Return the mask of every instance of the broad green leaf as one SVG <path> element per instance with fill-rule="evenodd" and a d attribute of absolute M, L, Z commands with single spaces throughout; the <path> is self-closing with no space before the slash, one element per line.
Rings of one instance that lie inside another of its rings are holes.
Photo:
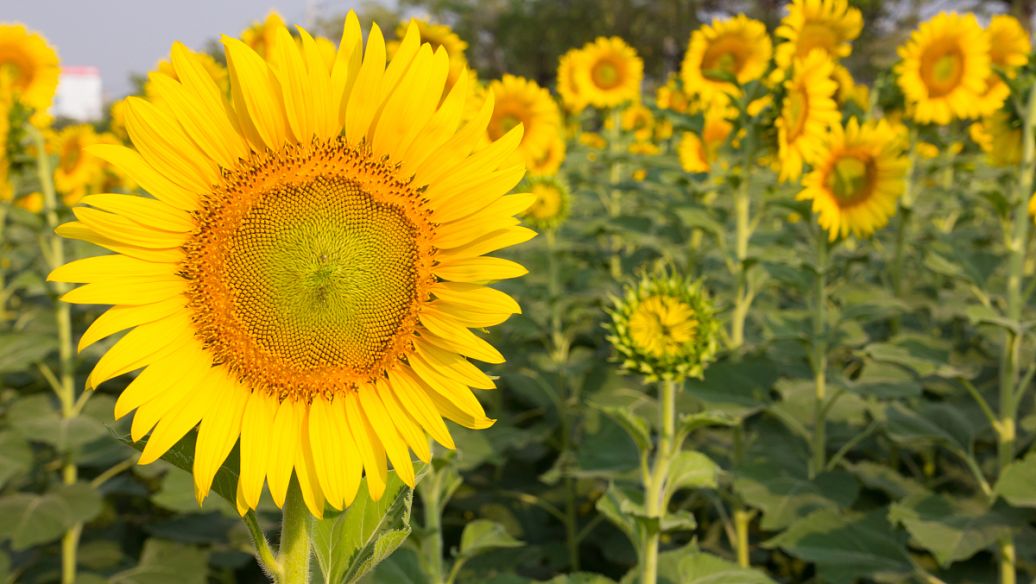
<path fill-rule="evenodd" d="M 108 435 L 108 431 L 102 423 L 90 416 L 79 416 L 67 419 L 61 418 L 56 402 L 48 395 L 38 394 L 19 399 L 12 404 L 8 412 L 8 419 L 12 428 L 28 440 L 49 444 L 62 452 L 77 449 L 88 443 Z"/>
<path fill-rule="evenodd" d="M 660 565 L 660 578 L 663 583 L 667 580 L 675 584 L 772 584 L 773 581 L 760 571 L 740 567 L 735 563 L 705 552 L 695 551 L 690 553 L 684 552 L 681 557 L 676 558 L 677 578 L 674 579 L 668 571 L 663 572 Z M 661 555 L 674 554 L 678 552 L 667 552 Z"/>
<path fill-rule="evenodd" d="M 1032 452 L 1023 459 L 1015 461 L 1005 468 L 996 484 L 995 489 L 996 494 L 1002 497 L 1013 506 L 1017 507 L 1036 508 L 1036 452 Z"/>
<path fill-rule="evenodd" d="M 598 406 L 598 409 L 623 428 L 630 437 L 641 452 L 649 452 L 651 448 L 650 428 L 648 421 L 634 412 L 627 408 L 611 406 Z"/>
<path fill-rule="evenodd" d="M 613 477 L 617 474 L 633 470 L 638 467 L 640 452 L 622 427 L 610 418 L 594 410 L 589 410 L 584 419 L 581 438 L 576 446 L 576 459 L 578 463 L 572 472 L 584 477 Z"/>
<path fill-rule="evenodd" d="M 640 539 L 637 532 L 638 526 L 634 518 L 624 510 L 628 505 L 630 501 L 629 495 L 612 482 L 607 490 L 596 502 L 596 509 L 617 527 L 626 534 L 627 538 L 636 546 L 640 546 Z"/>
<path fill-rule="evenodd" d="M 843 463 L 843 467 L 858 478 L 868 488 L 880 490 L 886 493 L 892 498 L 897 500 L 907 496 L 927 492 L 923 486 L 909 477 L 899 474 L 893 469 L 877 463 L 865 460 L 858 463 Z"/>
<path fill-rule="evenodd" d="M 758 411 L 771 401 L 769 395 L 770 389 L 778 376 L 778 371 L 775 363 L 763 357 L 747 356 L 741 359 L 724 360 L 710 365 L 703 380 L 687 380 L 685 392 L 704 403 L 707 411 L 711 413 L 718 411 L 724 412 L 736 418 L 744 418 Z"/>
<path fill-rule="evenodd" d="M 109 581 L 113 584 L 203 584 L 207 583 L 208 561 L 208 552 L 195 546 L 185 545 L 153 538 L 146 541 L 138 566 L 113 575 Z"/>
<path fill-rule="evenodd" d="M 765 463 L 760 463 L 739 468 L 735 472 L 734 489 L 748 505 L 760 509 L 763 513 L 761 527 L 765 530 L 779 530 L 787 527 L 810 513 L 821 509 L 840 510 L 849 507 L 856 498 L 860 487 L 850 474 L 839 471 L 824 473 L 812 480 L 786 474 L 781 466 Z"/>
<path fill-rule="evenodd" d="M 725 426 L 729 427 L 734 426 L 740 423 L 738 419 L 725 412 L 715 411 L 706 411 L 690 414 L 685 414 L 680 416 L 677 425 L 680 433 L 686 434 L 690 434 L 699 429 L 710 426 Z"/>
<path fill-rule="evenodd" d="M 352 583 L 357 581 L 390 555 L 404 542 L 411 532 L 410 517 L 413 491 L 404 485 L 395 472 L 391 472 L 385 491 L 377 502 L 371 498 L 364 479 L 354 502 L 342 512 L 315 522 L 313 529 L 313 547 L 326 584 Z M 418 471 L 418 480 L 423 476 L 423 468 Z"/>
<path fill-rule="evenodd" d="M 864 514 L 828 508 L 818 510 L 790 525 L 786 531 L 762 544 L 768 548 L 780 548 L 789 554 L 807 562 L 815 563 L 824 576 L 824 581 L 846 584 L 864 579 L 891 578 L 899 581 L 912 572 L 912 564 L 905 545 L 905 538 L 895 532 L 886 518 L 885 509 L 878 509 Z"/>
<path fill-rule="evenodd" d="M 469 559 L 477 555 L 494 549 L 520 547 L 525 544 L 509 535 L 503 525 L 494 521 L 479 519 L 471 522 L 466 525 L 462 533 L 458 558 Z"/>
<path fill-rule="evenodd" d="M 0 333 L 0 373 L 6 373 L 26 370 L 31 365 L 44 359 L 49 353 L 57 348 L 56 336 L 50 335 L 19 332 L 21 333 Z"/>
<path fill-rule="evenodd" d="M 19 550 L 58 539 L 68 529 L 78 523 L 88 521 L 100 513 L 102 506 L 102 496 L 86 483 L 76 483 L 71 485 L 62 485 L 42 495 L 19 493 L 0 498 L 0 539 L 10 539 L 13 548 Z"/>
<path fill-rule="evenodd" d="M 898 402 L 889 404 L 885 410 L 886 420 L 886 432 L 894 441 L 909 447 L 915 447 L 926 444 L 940 444 L 966 452 L 970 451 L 975 433 L 989 425 L 981 416 L 975 418 L 967 415 L 953 404 L 948 402 L 933 403 L 925 402 L 913 410 Z"/>
<path fill-rule="evenodd" d="M 576 572 L 578 573 L 564 574 L 556 576 L 550 580 L 543 584 L 616 584 L 614 581 L 602 575 L 588 572 Z"/>
<path fill-rule="evenodd" d="M 194 483 L 192 474 L 176 467 L 168 470 L 163 478 L 160 489 L 151 498 L 152 502 L 166 509 L 179 513 L 201 513 L 217 511 L 229 516 L 238 517 L 235 507 L 222 497 L 207 497 L 200 506 L 194 495 Z"/>
<path fill-rule="evenodd" d="M 0 487 L 4 486 L 9 480 L 29 470 L 33 462 L 32 452 L 27 442 L 15 432 L 3 431 L 0 435 Z"/>
<path fill-rule="evenodd" d="M 716 488 L 718 481 L 718 477 L 721 471 L 720 467 L 705 454 L 695 451 L 681 451 L 674 456 L 669 471 L 664 500 L 668 501 L 674 493 L 682 489 Z"/>
<path fill-rule="evenodd" d="M 1003 517 L 978 503 L 955 500 L 938 494 L 922 494 L 911 496 L 891 505 L 888 515 L 890 521 L 903 525 L 920 546 L 930 551 L 942 566 L 946 567 L 954 562 L 970 558 L 976 553 L 993 545 L 1000 538 L 1011 533 L 1012 525 Z"/>

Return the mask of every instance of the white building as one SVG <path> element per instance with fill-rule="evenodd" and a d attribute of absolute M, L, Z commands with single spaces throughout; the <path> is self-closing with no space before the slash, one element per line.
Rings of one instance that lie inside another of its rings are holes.
<path fill-rule="evenodd" d="M 102 81 L 99 69 L 95 67 L 85 66 L 63 66 L 53 106 L 51 112 L 56 118 L 67 118 L 82 122 L 91 122 L 101 119 L 103 102 L 102 95 Z"/>

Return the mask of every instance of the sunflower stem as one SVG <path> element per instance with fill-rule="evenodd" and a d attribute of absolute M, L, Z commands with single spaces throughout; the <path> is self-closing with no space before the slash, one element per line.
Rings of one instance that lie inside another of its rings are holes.
<path fill-rule="evenodd" d="M 441 516 L 443 504 L 441 500 L 442 488 L 442 477 L 444 473 L 436 471 L 432 465 L 430 475 L 418 485 L 417 492 L 423 502 L 424 522 L 423 529 L 425 533 L 420 543 L 421 562 L 425 575 L 431 584 L 443 584 L 443 546 L 441 520 Z"/>
<path fill-rule="evenodd" d="M 735 193 L 734 203 L 735 219 L 735 232 L 736 284 L 735 303 L 731 319 L 730 349 L 739 349 L 744 343 L 745 322 L 751 302 L 751 297 L 748 291 L 746 268 L 751 227 L 750 218 L 750 199 L 749 180 L 753 154 L 746 140 L 742 148 L 741 180 Z"/>
<path fill-rule="evenodd" d="M 310 562 L 312 554 L 311 543 L 311 533 L 313 518 L 305 505 L 300 486 L 297 479 L 293 475 L 282 510 L 282 527 L 279 554 L 279 563 L 282 569 L 281 578 L 277 584 L 308 584 L 310 573 Z"/>
<path fill-rule="evenodd" d="M 1023 125 L 1023 158 L 1019 169 L 1017 190 L 1014 199 L 1014 211 L 1007 240 L 1008 258 L 1007 302 L 1006 315 L 1009 322 L 1020 325 L 1024 306 L 1023 285 L 1029 229 L 1028 201 L 1033 191 L 1034 173 L 1036 169 L 1036 150 L 1034 130 L 1036 123 L 1036 89 L 1030 89 Z M 1015 327 L 1006 330 L 1001 356 L 999 382 L 999 423 L 996 427 L 998 439 L 998 469 L 1001 474 L 1014 459 L 1015 453 L 1017 409 L 1020 397 L 1018 388 L 1019 366 L 1023 337 Z M 1016 553 L 1013 538 L 1009 533 L 1000 539 L 1000 584 L 1012 584 L 1016 583 Z"/>
<path fill-rule="evenodd" d="M 71 306 L 55 298 L 54 311 L 58 334 L 59 366 L 57 393 L 62 421 L 67 421 L 76 417 L 74 371 L 75 361 L 71 323 Z M 51 166 L 42 132 L 31 126 L 27 126 L 28 133 L 32 137 L 36 152 L 37 173 L 44 200 L 46 221 L 50 232 L 47 242 L 50 247 L 48 255 L 51 262 L 50 270 L 65 263 L 63 241 L 54 231 L 58 225 L 58 200 L 54 186 Z M 76 579 L 77 548 L 83 524 L 77 522 L 64 533 L 61 543 L 62 565 L 61 584 L 73 584 Z M 65 451 L 62 455 L 61 481 L 67 485 L 74 484 L 78 478 L 77 468 L 71 454 Z M 53 287 L 58 296 L 67 291 L 67 284 L 55 283 Z"/>
<path fill-rule="evenodd" d="M 675 398 L 678 386 L 675 381 L 665 380 L 660 387 L 659 425 L 660 433 L 654 463 L 645 488 L 645 513 L 650 520 L 642 529 L 643 541 L 642 584 L 653 584 L 657 583 L 659 543 L 666 512 L 665 495 L 669 470 L 672 458 L 678 446 L 675 442 Z"/>
<path fill-rule="evenodd" d="M 814 423 L 812 438 L 812 455 L 811 476 L 815 476 L 823 472 L 826 462 L 826 414 L 828 410 L 826 406 L 827 397 L 826 378 L 827 361 L 826 316 L 826 277 L 828 258 L 828 244 L 826 231 L 816 228 L 817 246 L 816 273 L 814 297 L 813 324 L 813 356 L 811 363 L 813 367 L 815 388 Z"/>
<path fill-rule="evenodd" d="M 613 108 L 609 113 L 611 120 L 608 139 L 609 159 L 609 201 L 608 208 L 609 218 L 613 220 L 619 217 L 621 209 L 621 198 L 622 194 L 618 186 L 621 179 L 622 168 L 619 160 L 621 129 L 621 111 L 617 108 Z M 620 254 L 621 240 L 617 234 L 612 234 L 609 239 L 609 264 L 611 277 L 617 280 L 622 277 L 622 267 Z"/>
<path fill-rule="evenodd" d="M 283 580 L 283 570 L 260 526 L 254 511 L 249 510 L 242 518 L 252 538 L 256 553 L 256 557 L 261 569 L 275 582 L 279 582 Z"/>
<path fill-rule="evenodd" d="M 912 126 L 909 132 L 908 144 L 906 178 L 903 195 L 900 199 L 896 236 L 894 256 L 891 273 L 894 296 L 901 300 L 904 292 L 903 266 L 904 266 L 907 236 L 913 212 L 913 193 L 916 156 L 917 129 Z M 901 324 L 901 319 L 898 315 L 893 318 L 891 325 L 894 334 L 899 331 Z"/>

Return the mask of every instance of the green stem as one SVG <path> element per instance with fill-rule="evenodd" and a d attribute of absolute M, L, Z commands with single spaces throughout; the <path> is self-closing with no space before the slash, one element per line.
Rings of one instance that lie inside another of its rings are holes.
<path fill-rule="evenodd" d="M 71 322 L 71 305 L 55 299 L 54 314 L 57 327 L 59 356 L 58 393 L 61 419 L 66 421 L 76 417 L 74 369 L 75 361 Z M 46 221 L 50 230 L 48 241 L 50 248 L 48 255 L 53 269 L 65 263 L 63 239 L 54 232 L 58 225 L 58 200 L 54 186 L 51 166 L 42 133 L 35 128 L 27 127 L 33 139 L 37 156 L 37 172 L 44 200 Z M 83 524 L 77 523 L 68 529 L 62 537 L 62 584 L 73 584 L 76 579 L 76 561 L 78 544 Z M 61 476 L 64 484 L 73 485 L 78 479 L 77 467 L 70 453 L 63 453 Z M 59 296 L 68 290 L 67 284 L 54 283 L 54 290 Z"/>
<path fill-rule="evenodd" d="M 752 159 L 752 154 L 747 144 L 743 149 L 743 154 L 741 164 L 741 181 L 735 193 L 734 205 L 735 223 L 735 232 L 736 282 L 735 303 L 731 320 L 730 349 L 740 348 L 744 343 L 745 322 L 751 302 L 751 298 L 747 288 L 746 263 L 751 232 L 750 213 L 750 187 L 749 182 Z"/>
<path fill-rule="evenodd" d="M 283 569 L 277 560 L 259 524 L 254 511 L 249 510 L 242 518 L 252 538 L 255 549 L 258 562 L 261 568 L 270 578 L 276 582 L 281 582 L 284 578 Z"/>
<path fill-rule="evenodd" d="M 1028 202 L 1033 190 L 1033 174 L 1036 167 L 1036 146 L 1034 142 L 1034 125 L 1036 121 L 1036 89 L 1030 89 L 1023 130 L 1024 155 L 1019 172 L 1018 187 L 1014 197 L 1014 211 L 1011 228 L 1007 243 L 1008 255 L 1008 275 L 1006 295 L 1007 304 L 1006 317 L 1010 323 L 1020 323 L 1024 306 L 1022 292 L 1029 228 Z M 1006 330 L 1000 366 L 1000 386 L 998 438 L 998 467 L 1001 474 L 1015 457 L 1018 378 L 1022 337 L 1016 329 Z M 1008 535 L 1000 539 L 1000 584 L 1014 584 L 1016 580 L 1016 554 L 1012 536 Z"/>
<path fill-rule="evenodd" d="M 441 491 L 441 478 L 443 473 L 435 471 L 433 466 L 431 475 L 418 485 L 418 492 L 422 500 L 424 511 L 424 528 L 425 534 L 421 541 L 421 550 L 422 562 L 425 574 L 430 584 L 443 584 L 443 548 L 441 520 L 442 503 L 440 499 Z"/>
<path fill-rule="evenodd" d="M 648 517 L 657 520 L 643 529 L 644 536 L 643 547 L 642 584 L 653 584 L 657 583 L 658 551 L 661 533 L 661 525 L 666 516 L 665 497 L 668 474 L 672 457 L 675 453 L 675 398 L 677 390 L 677 382 L 667 380 L 662 382 L 660 389 L 659 425 L 660 433 L 653 466 L 648 482 L 645 486 L 645 512 Z"/>
<path fill-rule="evenodd" d="M 0 323 L 6 321 L 7 317 L 7 299 L 8 293 L 6 289 L 6 271 L 7 267 L 0 261 Z M 0 202 L 0 257 L 8 257 L 6 247 L 6 242 L 4 238 L 6 224 L 6 220 L 10 203 L 8 202 Z"/>
<path fill-rule="evenodd" d="M 913 196 L 917 133 L 915 128 L 910 128 L 907 158 L 906 180 L 903 194 L 900 201 L 893 263 L 891 269 L 891 277 L 895 298 L 902 298 L 904 291 L 903 269 L 905 260 L 907 235 L 913 212 Z M 893 334 L 898 332 L 901 325 L 900 316 L 895 316 L 891 324 Z"/>
<path fill-rule="evenodd" d="M 740 496 L 734 493 L 735 500 L 733 517 L 735 530 L 735 548 L 737 560 L 739 565 L 746 568 L 750 566 L 750 557 L 749 528 L 752 515 L 750 511 L 745 508 Z M 733 428 L 733 468 L 740 466 L 744 456 L 744 431 L 740 424 Z"/>
<path fill-rule="evenodd" d="M 621 112 L 617 107 L 610 112 L 611 120 L 611 126 L 608 139 L 609 161 L 609 203 L 607 207 L 610 219 L 616 219 L 621 211 L 621 191 L 618 187 L 622 174 L 622 167 L 618 160 L 620 152 L 621 120 Z M 622 267 L 620 254 L 621 238 L 616 234 L 610 236 L 609 253 L 609 263 L 610 273 L 613 279 L 617 280 L 622 277 Z"/>
<path fill-rule="evenodd" d="M 826 407 L 827 393 L 826 382 L 827 358 L 826 319 L 826 281 L 828 246 L 825 231 L 817 229 L 817 250 L 816 281 L 814 295 L 813 334 L 813 348 L 814 352 L 812 361 L 815 386 L 815 398 L 811 473 L 814 477 L 824 471 L 826 461 Z"/>
<path fill-rule="evenodd" d="M 293 475 L 282 511 L 282 528 L 278 562 L 283 570 L 278 584 L 309 584 L 310 564 L 312 554 L 311 543 L 311 532 L 313 519 L 305 504 L 297 479 Z"/>

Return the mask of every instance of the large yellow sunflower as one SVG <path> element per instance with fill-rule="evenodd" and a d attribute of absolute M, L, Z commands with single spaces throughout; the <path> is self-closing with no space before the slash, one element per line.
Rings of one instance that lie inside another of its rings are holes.
<path fill-rule="evenodd" d="M 772 43 L 763 23 L 740 14 L 735 17 L 723 20 L 716 19 L 692 33 L 681 68 L 681 74 L 684 90 L 689 94 L 697 97 L 707 106 L 726 103 L 728 95 L 739 95 L 740 89 L 731 79 L 742 85 L 763 75 L 767 69 L 772 53 Z"/>
<path fill-rule="evenodd" d="M 998 69 L 1011 78 L 1015 77 L 1017 69 L 1026 65 L 1031 48 L 1029 35 L 1017 20 L 1009 15 L 995 15 L 991 19 L 986 31 L 990 40 L 990 63 L 993 68 L 986 81 L 986 88 L 981 100 L 980 110 L 982 115 L 989 115 L 1001 108 L 1010 94 L 1010 89 L 1000 76 Z"/>
<path fill-rule="evenodd" d="M 42 35 L 29 31 L 23 24 L 8 24 L 0 23 L 0 70 L 6 71 L 12 82 L 12 88 L 18 100 L 28 106 L 40 112 L 45 112 L 50 108 L 56 89 L 60 73 L 59 59 L 55 49 L 49 45 Z"/>
<path fill-rule="evenodd" d="M 513 75 L 505 74 L 502 79 L 490 82 L 487 93 L 495 97 L 495 105 L 486 130 L 490 140 L 497 140 L 519 125 L 524 125 L 524 134 L 518 149 L 528 164 L 542 157 L 553 144 L 555 139 L 562 132 L 560 111 L 556 103 L 548 91 L 533 81 Z"/>
<path fill-rule="evenodd" d="M 449 74 L 447 80 L 447 89 L 451 88 L 460 76 L 467 68 L 468 64 L 465 54 L 468 44 L 463 40 L 446 25 L 436 24 L 417 18 L 413 18 L 407 23 L 401 23 L 397 26 L 396 33 L 397 38 L 403 38 L 410 25 L 416 25 L 421 36 L 421 41 L 428 44 L 434 49 L 441 47 L 445 50 L 449 58 Z M 393 41 L 388 44 L 389 55 L 392 56 L 399 45 L 399 41 Z"/>
<path fill-rule="evenodd" d="M 989 36 L 981 27 L 973 14 L 941 13 L 919 26 L 905 45 L 898 49 L 902 60 L 896 67 L 899 85 L 916 120 L 922 123 L 946 124 L 955 119 L 973 118 L 981 112 L 981 97 L 985 91 L 990 69 Z"/>
<path fill-rule="evenodd" d="M 574 80 L 580 94 L 584 95 L 587 103 L 599 108 L 608 108 L 639 100 L 641 85 L 643 78 L 643 62 L 634 49 L 619 37 L 600 37 L 582 48 L 579 58 L 575 61 Z"/>
<path fill-rule="evenodd" d="M 841 115 L 834 97 L 838 87 L 832 76 L 834 65 L 829 56 L 822 51 L 816 50 L 803 59 L 795 59 L 791 78 L 784 83 L 785 93 L 779 117 L 775 120 L 778 133 L 778 154 L 780 161 L 780 177 L 781 181 L 796 180 L 801 176 L 804 163 L 811 162 L 822 148 L 822 142 L 830 127 L 840 122 Z"/>
<path fill-rule="evenodd" d="M 797 195 L 797 200 L 812 200 L 812 210 L 817 213 L 820 226 L 828 231 L 831 240 L 849 235 L 865 236 L 884 226 L 895 211 L 898 197 L 904 192 L 908 160 L 903 156 L 904 137 L 883 120 L 861 124 L 853 117 L 844 129 L 840 124 L 833 127 L 814 165 L 814 170 L 803 179 L 803 190 Z"/>
<path fill-rule="evenodd" d="M 849 5 L 848 0 L 792 0 L 788 6 L 788 12 L 774 34 L 783 41 L 776 47 L 775 60 L 779 68 L 785 69 L 791 66 L 795 58 L 804 58 L 814 50 L 820 50 L 833 60 L 849 56 L 852 49 L 851 41 L 861 34 L 863 23 L 862 14 L 858 9 Z"/>
<path fill-rule="evenodd" d="M 265 481 L 276 503 L 282 506 L 293 472 L 309 510 L 319 517 L 326 502 L 337 509 L 352 503 L 363 474 L 373 499 L 383 495 L 388 461 L 406 484 L 415 484 L 410 451 L 427 462 L 430 436 L 449 449 L 454 446 L 443 417 L 473 429 L 492 425 L 470 388 L 491 389 L 495 383 L 467 358 L 499 364 L 504 357 L 471 329 L 496 325 L 520 309 L 509 296 L 486 286 L 492 281 L 524 275 L 522 265 L 484 255 L 534 236 L 514 218 L 533 202 L 531 195 L 506 195 L 526 172 L 515 152 L 523 134 L 517 127 L 484 148 L 475 150 L 494 111 L 491 97 L 475 119 L 461 123 L 466 88 L 456 87 L 443 97 L 449 64 L 447 52 L 420 43 L 417 27 L 411 27 L 389 63 L 381 30 L 374 24 L 363 47 L 359 20 L 349 13 L 332 71 L 327 71 L 312 36 L 301 30 L 301 51 L 283 26 L 276 29 L 276 49 L 265 59 L 238 39 L 223 37 L 230 75 L 231 97 L 224 97 L 198 60 L 179 43 L 171 56 L 179 80 L 159 87 L 165 108 L 131 97 L 126 122 L 134 147 L 102 146 L 93 152 L 125 170 L 154 198 L 119 195 L 93 195 L 74 211 L 77 221 L 59 227 L 62 235 L 95 243 L 116 253 L 71 262 L 51 273 L 50 280 L 85 284 L 62 297 L 67 303 L 114 304 L 83 333 L 81 348 L 124 329 L 132 329 L 104 354 L 86 381 L 89 388 L 131 371 L 143 369 L 116 401 L 117 418 L 136 409 L 130 434 L 135 441 L 151 432 L 139 462 L 149 464 L 197 425 L 194 477 L 198 500 L 208 493 L 216 470 L 239 440 L 238 510 L 256 508 Z"/>

